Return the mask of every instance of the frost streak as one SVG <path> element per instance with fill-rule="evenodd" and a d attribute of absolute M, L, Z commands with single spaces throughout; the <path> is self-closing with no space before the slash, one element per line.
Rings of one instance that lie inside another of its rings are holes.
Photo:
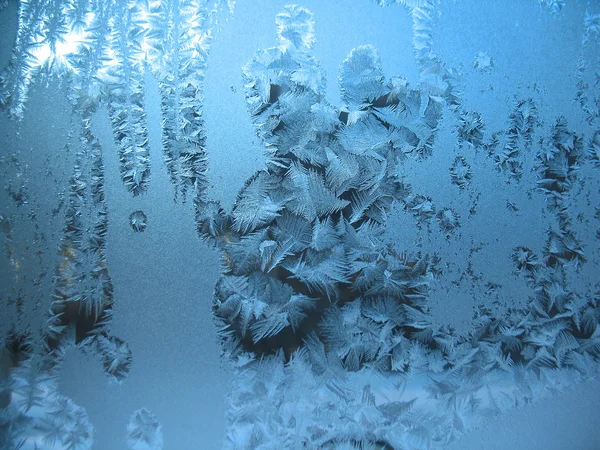
<path fill-rule="evenodd" d="M 150 176 L 150 168 L 143 80 L 145 70 L 150 69 L 159 81 L 163 122 L 163 148 L 168 169 L 177 193 L 184 195 L 190 190 L 194 197 L 202 197 L 206 189 L 206 166 L 204 124 L 202 118 L 202 85 L 207 55 L 217 14 L 224 5 L 223 1 L 182 0 L 143 2 L 135 0 L 99 2 L 48 0 L 20 3 L 17 43 L 9 66 L 1 75 L 0 102 L 14 117 L 23 118 L 30 88 L 36 80 L 45 80 L 59 76 L 67 79 L 72 88 L 69 96 L 75 107 L 84 108 L 107 102 L 119 154 L 123 183 L 134 196 L 146 191 Z"/>
<path fill-rule="evenodd" d="M 121 176 L 128 190 L 134 195 L 138 195 L 146 190 L 150 173 L 149 151 L 146 118 L 144 106 L 143 66 L 141 62 L 143 58 L 142 35 L 145 28 L 135 19 L 143 12 L 140 8 L 122 3 L 121 7 L 117 6 L 111 25 L 112 31 L 109 40 L 109 44 L 114 51 L 111 67 L 107 72 L 107 81 L 110 87 L 109 113 L 119 153 L 121 168 Z"/>
<path fill-rule="evenodd" d="M 218 8 L 217 2 L 211 9 L 209 2 L 172 0 L 165 2 L 153 2 L 150 6 L 148 20 L 153 30 L 146 42 L 149 53 L 155 62 L 153 72 L 157 78 L 161 96 L 163 150 L 169 174 L 178 194 L 185 198 L 188 192 L 199 201 L 205 201 L 207 160 L 206 162 L 204 122 L 202 116 L 202 85 L 210 43 L 212 38 L 211 30 L 214 25 Z"/>

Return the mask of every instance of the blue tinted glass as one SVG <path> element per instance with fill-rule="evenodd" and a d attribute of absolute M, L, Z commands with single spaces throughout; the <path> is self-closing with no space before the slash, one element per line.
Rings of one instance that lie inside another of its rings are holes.
<path fill-rule="evenodd" d="M 0 0 L 0 449 L 246 449 L 597 448 L 600 353 L 600 4 L 591 0 L 306 0 L 293 5 L 279 0 Z"/>

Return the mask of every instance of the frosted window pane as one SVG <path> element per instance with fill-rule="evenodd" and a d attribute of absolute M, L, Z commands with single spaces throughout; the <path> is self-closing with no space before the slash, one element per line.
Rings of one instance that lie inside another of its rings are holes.
<path fill-rule="evenodd" d="M 458 1 L 418 0 L 304 1 L 292 6 L 278 0 L 24 1 L 0 0 L 0 349 L 0 447 L 29 449 L 296 448 L 585 448 L 593 446 L 600 348 L 600 177 L 599 7 L 593 1 L 560 0 Z"/>

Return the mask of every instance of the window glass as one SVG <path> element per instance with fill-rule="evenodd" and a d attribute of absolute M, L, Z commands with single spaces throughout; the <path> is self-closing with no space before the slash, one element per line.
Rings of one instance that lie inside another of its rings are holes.
<path fill-rule="evenodd" d="M 588 448 L 599 441 L 595 408 L 600 352 L 600 89 L 600 7 L 593 1 L 571 0 L 343 0 L 297 2 L 236 0 L 0 0 L 0 447 L 13 449 L 378 448 L 503 448 Z"/>

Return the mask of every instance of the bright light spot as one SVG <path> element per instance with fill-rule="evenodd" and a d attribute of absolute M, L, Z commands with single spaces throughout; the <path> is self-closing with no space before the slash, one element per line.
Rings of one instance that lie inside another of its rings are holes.
<path fill-rule="evenodd" d="M 144 8 L 140 8 L 137 13 L 137 17 L 138 21 L 145 23 L 147 22 L 150 15 L 148 11 Z"/>
<path fill-rule="evenodd" d="M 55 56 L 61 59 L 69 55 L 76 53 L 80 45 L 85 41 L 87 33 L 85 30 L 81 32 L 72 32 L 67 35 L 62 42 L 57 42 L 55 48 Z"/>
<path fill-rule="evenodd" d="M 117 54 L 114 49 L 110 48 L 109 47 L 106 51 L 107 60 L 106 60 L 105 64 L 104 64 L 106 68 L 116 67 L 119 63 L 118 59 Z"/>
<path fill-rule="evenodd" d="M 39 67 L 45 64 L 49 60 L 52 55 L 52 51 L 49 44 L 40 44 L 42 45 L 37 45 L 29 52 L 36 61 L 35 66 Z"/>
<path fill-rule="evenodd" d="M 153 47 L 152 46 L 148 41 L 147 39 L 143 39 L 141 46 L 141 53 L 142 57 L 140 57 L 141 60 L 148 59 L 148 55 L 153 51 Z"/>
<path fill-rule="evenodd" d="M 38 68 L 48 64 L 55 65 L 59 65 L 68 70 L 73 70 L 68 61 L 68 57 L 78 52 L 80 48 L 86 41 L 90 33 L 87 29 L 79 29 L 82 27 L 77 27 L 77 30 L 72 30 L 54 42 L 54 48 L 52 48 L 51 43 L 44 40 L 40 37 L 36 43 L 32 45 L 30 52 L 33 59 L 33 66 Z M 85 18 L 86 25 L 89 27 L 94 18 L 94 14 L 87 14 Z"/>

